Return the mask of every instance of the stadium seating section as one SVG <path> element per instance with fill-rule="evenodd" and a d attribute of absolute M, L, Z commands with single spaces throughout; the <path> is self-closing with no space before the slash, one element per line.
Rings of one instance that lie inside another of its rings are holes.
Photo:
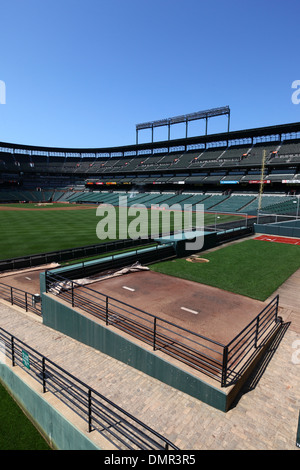
<path fill-rule="evenodd" d="M 171 208 L 175 204 L 179 204 L 184 210 L 184 205 L 192 205 L 194 211 L 196 208 L 196 204 L 203 204 L 205 211 L 209 211 L 223 213 L 235 213 L 252 215 L 256 215 L 258 209 L 259 199 L 259 194 L 233 194 L 229 195 L 204 193 L 187 193 L 177 194 L 168 192 L 156 193 L 123 192 L 117 191 L 110 192 L 106 191 L 66 190 L 41 191 L 11 190 L 0 190 L 0 203 L 13 203 L 28 202 L 40 204 L 51 203 L 75 203 L 96 205 L 97 204 L 110 204 L 116 206 L 120 204 L 120 196 L 126 196 L 127 205 L 140 204 L 148 208 L 155 206 L 161 206 L 164 204 Z M 298 201 L 297 197 L 282 195 L 267 195 L 263 194 L 261 202 L 261 209 L 263 213 L 282 214 L 296 214 Z"/>
<path fill-rule="evenodd" d="M 261 209 L 270 213 L 294 213 L 298 205 L 297 193 L 300 182 L 300 139 L 291 138 L 279 139 L 275 138 L 256 142 L 246 138 L 234 143 L 214 142 L 201 143 L 191 148 L 184 146 L 175 150 L 162 149 L 125 152 L 98 153 L 90 151 L 77 151 L 25 150 L 18 146 L 0 144 L 0 202 L 25 202 L 50 203 L 61 202 L 97 204 L 101 203 L 118 204 L 120 194 L 126 195 L 130 204 L 137 203 L 150 207 L 154 204 L 203 204 L 206 211 L 255 214 L 258 208 L 263 156 L 265 156 L 263 177 L 264 189 L 261 201 Z"/>

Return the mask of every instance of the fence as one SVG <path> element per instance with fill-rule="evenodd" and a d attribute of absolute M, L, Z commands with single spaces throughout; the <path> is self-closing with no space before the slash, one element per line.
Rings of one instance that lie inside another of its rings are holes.
<path fill-rule="evenodd" d="M 25 309 L 27 313 L 29 311 L 41 315 L 41 311 L 40 296 L 23 291 L 23 290 L 0 283 L 0 298 L 6 301 L 11 303 L 11 305 L 16 305 Z"/>
<path fill-rule="evenodd" d="M 0 350 L 2 354 L 9 357 L 13 366 L 19 366 L 41 384 L 43 393 L 48 392 L 52 393 L 69 407 L 87 423 L 88 432 L 95 430 L 102 434 L 105 438 L 114 444 L 118 450 L 161 450 L 178 449 L 174 444 L 114 403 L 32 348 L 0 327 Z"/>
<path fill-rule="evenodd" d="M 299 220 L 297 216 L 295 215 L 271 213 L 265 213 L 261 211 L 257 211 L 257 216 L 255 222 L 255 223 L 260 224 L 271 224 L 283 222 L 290 222 Z"/>
<path fill-rule="evenodd" d="M 147 239 L 126 239 L 105 243 L 101 243 L 94 245 L 90 245 L 45 253 L 30 255 L 17 258 L 13 258 L 4 260 L 0 260 L 0 272 L 10 270 L 21 269 L 29 267 L 33 267 L 54 262 L 58 262 L 74 260 L 82 258 L 85 258 L 128 248 L 153 243 L 153 240 Z"/>
<path fill-rule="evenodd" d="M 108 254 L 107 256 L 91 261 L 77 263 L 66 268 L 68 272 L 68 276 L 73 279 L 90 276 L 109 270 L 115 270 L 139 262 L 142 264 L 147 264 L 177 257 L 173 243 L 164 243 L 166 244 L 135 249 L 117 254 Z M 64 269 L 63 267 L 58 269 Z"/>
<path fill-rule="evenodd" d="M 253 229 L 254 224 L 267 224 L 281 222 L 285 222 L 290 221 L 297 220 L 298 217 L 284 214 L 279 214 L 265 213 L 261 211 L 256 211 L 253 215 L 241 213 L 222 213 L 210 211 L 206 211 L 207 214 L 214 215 L 214 223 L 205 226 L 205 230 L 217 231 L 219 232 L 245 228 L 249 230 L 249 229 Z M 227 220 L 226 222 L 226 217 L 229 219 L 232 215 L 232 220 Z M 237 218 L 237 216 L 241 216 L 241 218 Z"/>
<path fill-rule="evenodd" d="M 282 321 L 278 314 L 279 297 L 277 294 L 271 301 L 235 338 L 228 343 L 224 350 L 224 368 L 223 373 L 227 381 L 237 380 L 242 374 L 254 357 L 267 342 Z"/>
<path fill-rule="evenodd" d="M 210 216 L 211 219 L 214 218 L 214 221 L 210 221 L 210 223 L 204 225 L 205 230 L 220 231 L 224 230 L 237 228 L 248 227 L 252 225 L 252 217 L 246 213 L 232 212 L 220 212 L 212 210 L 205 210 L 205 214 Z"/>
<path fill-rule="evenodd" d="M 53 272 L 46 272 L 46 292 L 58 296 L 63 300 L 71 304 L 73 308 L 78 308 L 92 315 L 101 320 L 108 326 L 110 325 L 148 344 L 155 350 L 159 350 L 220 382 L 223 387 L 236 382 L 240 377 L 247 363 L 251 361 L 266 342 L 270 333 L 277 327 L 278 319 L 278 296 L 274 298 L 264 310 L 241 332 L 227 345 L 222 344 L 137 308 L 98 292 L 86 286 L 81 286 L 76 282 L 65 278 Z"/>

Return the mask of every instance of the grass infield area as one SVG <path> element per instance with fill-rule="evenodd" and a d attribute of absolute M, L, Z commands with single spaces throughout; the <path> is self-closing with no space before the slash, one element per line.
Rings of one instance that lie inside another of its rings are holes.
<path fill-rule="evenodd" d="M 72 205 L 69 204 L 42 206 L 27 203 L 23 204 L 0 205 L 0 225 L 1 229 L 0 246 L 0 259 L 5 259 L 60 250 L 101 243 L 102 242 L 112 241 L 111 237 L 102 241 L 97 237 L 96 228 L 101 219 L 96 213 L 97 206 L 91 208 Z M 234 220 L 241 219 L 241 215 L 218 215 L 218 219 L 214 214 L 205 214 L 205 224 L 211 224 Z M 173 222 L 171 217 L 170 231 L 174 228 Z M 128 224 L 135 217 L 128 217 Z M 117 224 L 116 239 L 119 233 Z M 116 208 L 117 219 L 118 221 L 118 209 Z M 151 218 L 151 211 L 147 217 Z"/>
<path fill-rule="evenodd" d="M 152 270 L 162 273 L 220 288 L 234 293 L 244 295 L 259 300 L 264 301 L 289 277 L 300 267 L 300 246 L 290 245 L 265 241 L 250 239 L 209 252 L 202 252 L 199 256 L 205 258 L 209 262 L 193 263 L 183 259 L 179 259 L 158 263 L 151 265 Z"/>

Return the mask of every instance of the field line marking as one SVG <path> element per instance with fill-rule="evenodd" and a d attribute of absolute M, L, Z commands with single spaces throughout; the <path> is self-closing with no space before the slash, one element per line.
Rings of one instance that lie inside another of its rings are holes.
<path fill-rule="evenodd" d="M 181 309 L 186 311 L 190 313 L 196 314 L 200 313 L 199 312 L 183 307 L 181 307 Z"/>
<path fill-rule="evenodd" d="M 134 293 L 135 289 L 125 286 L 122 286 L 124 290 L 125 289 L 131 291 L 133 291 Z"/>

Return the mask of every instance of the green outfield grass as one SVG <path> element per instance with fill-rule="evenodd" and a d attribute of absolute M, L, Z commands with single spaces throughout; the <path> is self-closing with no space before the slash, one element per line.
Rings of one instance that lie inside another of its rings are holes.
<path fill-rule="evenodd" d="M 49 446 L 31 422 L 22 411 L 3 386 L 0 383 L 0 450 L 50 450 Z"/>
<path fill-rule="evenodd" d="M 0 259 L 4 259 L 17 257 L 72 248 L 87 245 L 101 243 L 101 241 L 112 241 L 112 238 L 101 240 L 97 237 L 96 228 L 101 218 L 96 216 L 96 205 L 94 209 L 80 209 L 80 205 L 76 210 L 51 210 L 51 205 L 46 210 L 40 211 L 36 210 L 28 211 L 4 210 L 0 211 Z M 214 224 L 216 219 L 215 214 L 205 214 L 205 224 Z M 242 216 L 225 215 L 216 220 L 219 222 L 230 221 Z M 151 214 L 149 210 L 148 214 L 149 226 L 140 234 L 143 235 L 150 233 L 150 220 Z M 33 208 L 37 209 L 35 202 L 34 204 L 17 204 L 18 207 Z M 118 225 L 117 227 L 116 238 L 119 238 Z M 171 231 L 175 225 L 171 222 Z M 128 223 L 136 217 L 129 218 Z M 156 225 L 157 231 L 159 231 L 159 225 Z"/>
<path fill-rule="evenodd" d="M 235 244 L 226 246 L 214 251 L 201 253 L 201 257 L 210 260 L 205 263 L 192 263 L 184 259 L 163 262 L 151 265 L 151 269 L 158 272 L 206 284 L 259 300 L 264 301 L 291 275 L 300 267 L 300 246 L 283 244 L 251 239 Z"/>
<path fill-rule="evenodd" d="M 0 248 L 0 259 L 10 258 L 65 249 L 80 246 L 99 243 L 99 240 L 96 235 L 96 222 L 95 209 L 88 210 L 52 211 L 48 210 L 42 211 L 0 211 L 0 225 L 1 229 Z"/>

